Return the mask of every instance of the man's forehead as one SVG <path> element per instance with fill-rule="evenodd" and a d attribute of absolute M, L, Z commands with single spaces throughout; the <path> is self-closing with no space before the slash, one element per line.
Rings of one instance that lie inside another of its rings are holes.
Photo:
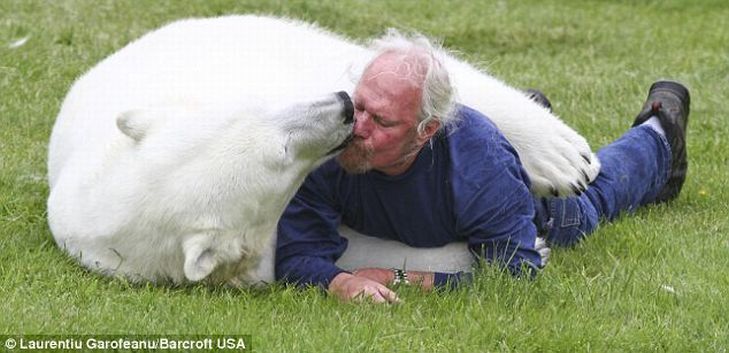
<path fill-rule="evenodd" d="M 375 58 L 364 73 L 363 79 L 369 81 L 387 76 L 391 79 L 408 81 L 415 85 L 420 85 L 424 79 L 425 75 L 425 70 L 421 62 L 422 58 L 418 55 L 404 53 L 386 52 Z"/>
<path fill-rule="evenodd" d="M 369 80 L 365 80 L 360 83 L 355 91 L 355 103 L 366 100 L 366 103 L 370 109 L 385 109 L 390 110 L 417 104 L 421 96 L 421 91 L 420 87 L 407 80 L 403 80 L 401 77 L 386 73 L 378 75 Z"/>
<path fill-rule="evenodd" d="M 368 91 L 368 95 L 373 97 L 377 96 L 382 97 L 382 96 L 397 97 L 398 101 L 409 98 L 419 99 L 422 85 L 422 79 L 417 75 L 413 75 L 417 69 L 414 69 L 412 64 L 401 55 L 389 54 L 383 54 L 374 61 L 366 71 L 363 76 L 358 88 Z"/>

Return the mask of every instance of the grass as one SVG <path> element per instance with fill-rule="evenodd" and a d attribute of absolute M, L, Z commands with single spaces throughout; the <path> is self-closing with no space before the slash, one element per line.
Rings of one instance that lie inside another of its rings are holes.
<path fill-rule="evenodd" d="M 729 4 L 722 0 L 616 1 L 586 0 L 422 2 L 298 1 L 62 1 L 1 0 L 0 5 L 0 321 L 0 334 L 251 334 L 254 350 L 278 352 L 315 351 L 426 351 L 470 352 L 475 351 L 625 351 L 726 352 L 729 345 L 729 274 L 729 241 L 728 206 L 729 134 L 727 93 L 729 89 Z M 82 269 L 56 248 L 45 221 L 47 143 L 55 116 L 72 81 L 98 61 L 144 33 L 174 19 L 248 12 L 270 13 L 306 19 L 356 38 L 367 38 L 390 26 L 412 29 L 443 39 L 446 45 L 517 87 L 538 87 L 548 94 L 557 112 L 597 148 L 617 138 L 633 120 L 651 82 L 664 76 L 681 80 L 690 87 L 693 95 L 689 138 L 690 172 L 681 197 L 671 204 L 645 208 L 603 228 L 574 249 L 554 249 L 549 267 L 534 281 L 517 280 L 488 269 L 470 287 L 446 293 L 424 294 L 414 290 L 402 289 L 403 305 L 391 306 L 341 304 L 316 290 L 300 290 L 278 286 L 255 290 L 191 286 L 176 288 L 131 285 L 121 280 L 103 278 Z M 12 49 L 9 44 L 26 37 L 26 44 Z"/>

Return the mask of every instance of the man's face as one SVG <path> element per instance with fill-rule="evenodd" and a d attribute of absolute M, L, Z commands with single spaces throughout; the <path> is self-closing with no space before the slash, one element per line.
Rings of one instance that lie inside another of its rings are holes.
<path fill-rule="evenodd" d="M 416 128 L 418 122 L 417 115 L 420 105 L 422 91 L 419 82 L 408 75 L 405 70 L 408 66 L 406 62 L 392 54 L 384 54 L 375 60 L 364 73 L 354 93 L 355 123 L 353 140 L 338 157 L 338 161 L 348 173 L 362 173 L 370 169 L 374 169 L 390 175 L 396 175 L 406 171 L 410 164 L 424 142 L 418 135 Z"/>

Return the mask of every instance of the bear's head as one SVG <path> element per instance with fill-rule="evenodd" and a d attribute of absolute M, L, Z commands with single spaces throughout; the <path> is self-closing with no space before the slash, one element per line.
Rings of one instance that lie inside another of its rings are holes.
<path fill-rule="evenodd" d="M 130 231 L 152 233 L 165 239 L 155 243 L 171 244 L 167 248 L 145 249 L 152 255 L 154 251 L 181 252 L 182 256 L 171 254 L 161 254 L 165 262 L 174 257 L 181 259 L 180 268 L 188 281 L 199 281 L 214 273 L 216 280 L 232 268 L 240 270 L 241 265 L 257 257 L 274 232 L 279 217 L 308 173 L 342 149 L 351 137 L 353 125 L 353 105 L 348 93 L 340 92 L 322 98 L 289 104 L 271 109 L 263 109 L 261 104 L 245 104 L 235 107 L 200 107 L 181 106 L 135 110 L 124 113 L 117 120 L 118 129 L 125 135 L 131 152 L 126 159 L 125 172 L 130 172 L 141 186 L 134 196 L 138 228 Z M 154 268 L 154 259 L 144 260 Z M 180 276 L 168 274 L 172 279 Z"/>

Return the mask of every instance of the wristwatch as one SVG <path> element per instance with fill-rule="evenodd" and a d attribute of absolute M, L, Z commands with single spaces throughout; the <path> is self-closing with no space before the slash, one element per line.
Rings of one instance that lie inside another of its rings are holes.
<path fill-rule="evenodd" d="M 395 268 L 390 269 L 393 271 L 394 277 L 392 284 L 395 285 L 401 284 L 401 283 L 406 285 L 410 284 L 406 270 Z"/>

